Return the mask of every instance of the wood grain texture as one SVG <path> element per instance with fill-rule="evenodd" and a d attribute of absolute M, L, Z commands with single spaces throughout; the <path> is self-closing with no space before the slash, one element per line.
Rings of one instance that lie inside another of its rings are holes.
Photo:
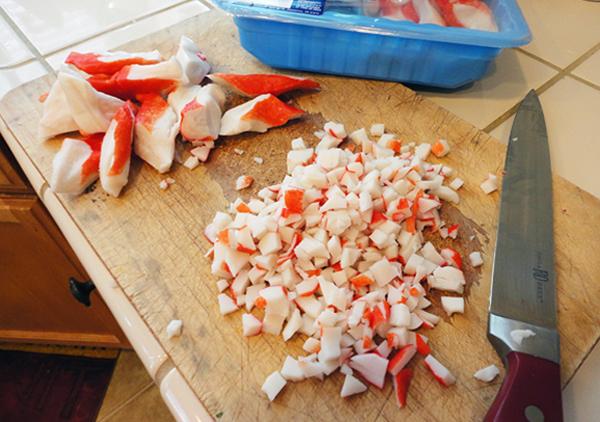
<path fill-rule="evenodd" d="M 315 75 L 323 91 L 293 97 L 296 105 L 310 113 L 304 120 L 259 135 L 247 134 L 220 140 L 208 163 L 190 171 L 176 164 L 170 175 L 178 182 L 165 192 L 157 187 L 162 176 L 134 159 L 129 184 L 119 199 L 110 198 L 99 188 L 78 198 L 61 197 L 63 204 L 212 416 L 223 412 L 222 420 L 318 420 L 373 421 L 402 419 L 452 421 L 481 420 L 497 391 L 501 380 L 485 386 L 471 377 L 478 368 L 500 362 L 486 338 L 487 311 L 499 194 L 484 195 L 479 186 L 489 172 L 501 174 L 506 146 L 400 84 Z M 421 362 L 415 362 L 416 375 L 411 386 L 407 408 L 399 411 L 391 395 L 391 382 L 382 392 L 372 387 L 367 393 L 347 400 L 338 397 L 343 377 L 338 373 L 321 382 L 313 380 L 288 385 L 273 404 L 259 390 L 266 376 L 280 367 L 286 354 L 301 354 L 301 338 L 284 344 L 281 338 L 267 335 L 246 339 L 241 336 L 241 313 L 222 317 L 218 313 L 215 279 L 210 273 L 209 263 L 202 255 L 210 246 L 200 233 L 213 216 L 238 195 L 233 188 L 235 178 L 244 172 L 256 178 L 255 185 L 241 196 L 246 197 L 264 185 L 281 179 L 285 171 L 285 156 L 292 138 L 299 135 L 313 142 L 312 132 L 327 120 L 342 121 L 350 131 L 379 121 L 407 141 L 432 141 L 439 137 L 447 138 L 453 150 L 444 162 L 456 169 L 459 176 L 465 180 L 459 207 L 447 211 L 454 221 L 463 223 L 463 239 L 474 233 L 473 243 L 459 248 L 481 247 L 485 261 L 483 269 L 469 272 L 470 287 L 465 314 L 447 320 L 428 333 L 435 355 L 458 376 L 457 385 L 444 390 L 426 371 Z M 569 379 L 600 334 L 600 315 L 595 310 L 600 297 L 599 236 L 589 236 L 600 223 L 600 201 L 562 179 L 554 177 L 556 252 L 563 383 Z M 212 11 L 124 46 L 131 51 L 157 48 L 166 55 L 174 53 L 180 34 L 186 34 L 201 46 L 216 72 L 272 72 L 239 47 L 237 32 L 229 17 Z M 0 104 L 0 114 L 41 172 L 49 179 L 52 158 L 60 143 L 56 140 L 41 144 L 34 139 L 41 108 L 36 98 L 50 86 L 50 76 L 26 85 L 7 95 Z M 174 318 L 185 321 L 182 338 L 167 340 L 164 327 Z M 254 155 L 266 159 L 262 166 L 251 161 Z M 247 151 L 241 158 L 232 152 L 235 147 Z"/>
<path fill-rule="evenodd" d="M 117 347 L 127 346 L 128 342 L 103 300 L 93 291 L 91 298 L 92 306 L 88 308 L 76 301 L 69 290 L 68 281 L 69 277 L 85 280 L 87 276 L 68 244 L 39 199 L 33 195 L 8 195 L 0 194 L 0 340 Z"/>

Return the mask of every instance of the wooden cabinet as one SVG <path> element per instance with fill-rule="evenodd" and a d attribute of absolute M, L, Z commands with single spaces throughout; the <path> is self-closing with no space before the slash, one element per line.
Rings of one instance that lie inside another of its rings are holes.
<path fill-rule="evenodd" d="M 121 347 L 128 347 L 128 342 L 109 310 L 96 291 L 92 292 L 90 307 L 86 307 L 75 299 L 69 291 L 68 278 L 73 277 L 81 281 L 88 280 L 88 276 L 42 203 L 31 190 L 6 148 L 4 141 L 0 140 L 0 188 L 0 341 L 17 341 Z"/>

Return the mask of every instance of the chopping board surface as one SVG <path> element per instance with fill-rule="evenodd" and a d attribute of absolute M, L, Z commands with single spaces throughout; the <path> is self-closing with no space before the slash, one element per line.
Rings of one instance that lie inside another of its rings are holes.
<path fill-rule="evenodd" d="M 177 164 L 169 175 L 177 181 L 167 192 L 158 188 L 162 176 L 138 160 L 133 160 L 129 183 L 120 198 L 109 197 L 99 187 L 77 198 L 60 197 L 63 205 L 210 413 L 224 420 L 324 420 L 365 421 L 402 419 L 452 421 L 481 420 L 499 388 L 501 377 L 488 386 L 471 377 L 476 370 L 493 363 L 502 366 L 486 337 L 486 323 L 499 194 L 485 195 L 478 186 L 489 173 L 501 174 L 506 146 L 400 84 L 315 75 L 322 88 L 321 92 L 292 96 L 295 104 L 309 113 L 301 120 L 263 134 L 247 134 L 220 140 L 208 163 L 191 171 Z M 465 251 L 482 250 L 485 263 L 481 270 L 469 270 L 465 314 L 447 318 L 433 330 L 426 332 L 434 353 L 458 378 L 457 385 L 443 389 L 417 360 L 407 408 L 398 410 L 389 381 L 383 391 L 371 386 L 366 393 L 346 400 L 338 397 L 344 377 L 338 372 L 321 382 L 314 379 L 288 385 L 272 404 L 259 389 L 267 375 L 280 368 L 286 355 L 304 355 L 301 337 L 284 343 L 281 337 L 265 335 L 245 339 L 241 334 L 241 312 L 222 317 L 218 312 L 216 280 L 210 273 L 210 262 L 202 256 L 210 246 L 201 233 L 217 211 L 221 211 L 240 194 L 234 190 L 235 178 L 244 173 L 256 178 L 254 185 L 240 195 L 245 199 L 262 187 L 280 181 L 285 173 L 285 159 L 292 138 L 300 136 L 311 143 L 317 139 L 311 134 L 329 120 L 343 122 L 350 131 L 379 121 L 405 141 L 432 142 L 441 137 L 448 140 L 453 151 L 441 162 L 453 167 L 466 184 L 460 191 L 461 205 L 446 208 L 446 221 L 462 224 L 458 250 Z M 592 236 L 600 225 L 600 201 L 557 176 L 554 181 L 555 234 L 563 385 L 567 382 L 600 335 L 600 317 L 596 305 L 600 299 L 600 236 Z M 127 51 L 158 49 L 167 57 L 174 52 L 180 35 L 185 34 L 201 45 L 215 71 L 245 73 L 273 72 L 239 47 L 237 32 L 230 18 L 219 12 L 207 13 L 124 46 Z M 52 159 L 61 141 L 53 140 L 40 144 L 35 137 L 41 110 L 38 96 L 47 90 L 55 77 L 49 76 L 23 86 L 8 94 L 0 103 L 0 115 L 38 169 L 49 180 Z M 168 341 L 165 328 L 172 318 L 184 321 L 183 336 Z M 261 156 L 265 163 L 257 166 L 252 157 Z M 246 150 L 242 157 L 234 153 L 233 148 Z"/>

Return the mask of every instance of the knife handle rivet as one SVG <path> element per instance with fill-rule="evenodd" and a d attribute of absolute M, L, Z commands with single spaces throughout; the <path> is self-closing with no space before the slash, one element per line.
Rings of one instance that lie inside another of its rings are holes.
<path fill-rule="evenodd" d="M 528 422 L 543 422 L 544 420 L 544 415 L 542 411 L 537 406 L 533 405 L 530 405 L 525 408 L 524 413 L 526 418 Z"/>

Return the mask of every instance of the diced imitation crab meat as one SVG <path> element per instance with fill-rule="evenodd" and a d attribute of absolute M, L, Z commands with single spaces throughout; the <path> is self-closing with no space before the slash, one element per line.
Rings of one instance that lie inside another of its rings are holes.
<path fill-rule="evenodd" d="M 81 193 L 92 183 L 98 178 L 99 172 L 100 152 L 104 135 L 103 133 L 99 133 L 80 139 L 65 138 L 58 153 L 54 156 L 52 167 L 52 173 L 50 182 L 50 186 L 53 191 L 59 193 L 63 193 L 76 195 Z"/>
<path fill-rule="evenodd" d="M 386 133 L 384 124 L 374 124 L 369 131 L 371 136 L 378 136 L 386 142 L 372 141 L 364 128 L 349 133 L 342 123 L 328 122 L 318 134 L 320 147 L 310 149 L 302 138 L 294 139 L 287 160 L 288 173 L 280 183 L 260 189 L 257 198 L 234 200 L 227 213 L 219 212 L 204 231 L 211 244 L 212 273 L 218 277 L 219 305 L 222 314 L 229 314 L 244 306 L 243 336 L 281 335 L 286 342 L 300 335 L 307 356 L 287 357 L 278 375 L 284 380 L 295 382 L 314 377 L 320 379 L 339 369 L 345 376 L 341 397 L 362 393 L 367 387 L 363 381 L 382 389 L 387 377 L 392 379 L 398 406 L 405 406 L 414 360 L 422 359 L 442 385 L 451 385 L 456 379 L 441 363 L 431 356 L 432 346 L 420 330 L 433 328 L 442 319 L 426 309 L 432 304 L 426 297 L 429 288 L 461 294 L 466 284 L 461 255 L 450 246 L 438 250 L 432 241 L 424 241 L 425 230 L 450 242 L 458 238 L 458 225 L 444 222 L 440 213 L 445 201 L 458 202 L 458 193 L 445 184 L 451 172 L 450 168 L 426 162 L 431 152 L 442 157 L 451 150 L 447 142 L 412 144 L 396 149 L 390 141 L 398 137 Z M 441 305 L 448 314 L 464 312 L 464 299 L 458 296 L 443 296 Z M 271 400 L 283 385 L 277 375 L 271 375 L 265 384 L 265 391 Z M 357 138 L 361 150 L 342 148 L 348 136 L 354 143 Z M 247 185 L 242 176 L 237 187 Z"/>

